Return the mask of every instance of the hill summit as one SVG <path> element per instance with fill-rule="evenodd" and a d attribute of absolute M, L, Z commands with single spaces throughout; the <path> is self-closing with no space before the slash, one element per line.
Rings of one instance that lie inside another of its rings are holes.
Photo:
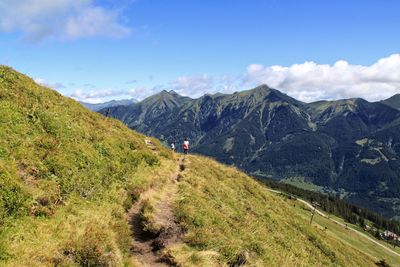
<path fill-rule="evenodd" d="M 182 157 L 163 148 L 158 141 L 132 131 L 121 123 L 84 109 L 80 104 L 53 91 L 35 84 L 33 80 L 7 67 L 0 66 L 0 265 L 5 266 L 141 266 L 237 266 L 245 264 L 252 266 L 304 265 L 309 266 L 374 266 L 375 259 L 328 234 L 322 229 L 310 226 L 307 220 L 298 213 L 296 203 L 269 191 L 265 187 L 236 169 L 222 165 L 210 159 L 198 156 Z"/>

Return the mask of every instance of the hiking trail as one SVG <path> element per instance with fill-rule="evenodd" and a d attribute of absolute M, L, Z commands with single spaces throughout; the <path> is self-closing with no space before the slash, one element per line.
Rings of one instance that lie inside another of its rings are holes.
<path fill-rule="evenodd" d="M 177 162 L 176 170 L 164 186 L 158 191 L 152 188 L 142 193 L 137 201 L 136 201 L 128 212 L 128 218 L 131 229 L 132 241 L 131 254 L 140 266 L 146 267 L 151 266 L 161 267 L 166 266 L 173 266 L 173 262 L 167 256 L 163 255 L 162 250 L 167 247 L 177 243 L 182 242 L 181 238 L 183 234 L 181 229 L 175 220 L 171 202 L 176 194 L 177 184 L 185 167 L 184 160 L 184 156 L 180 156 Z M 142 210 L 145 202 L 156 195 L 160 199 L 156 202 L 154 217 L 152 221 L 156 222 L 160 230 L 156 233 L 149 232 L 144 229 L 145 226 L 142 217 Z"/>

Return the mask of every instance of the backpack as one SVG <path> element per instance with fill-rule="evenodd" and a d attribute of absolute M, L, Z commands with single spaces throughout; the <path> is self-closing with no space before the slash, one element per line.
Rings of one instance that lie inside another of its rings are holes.
<path fill-rule="evenodd" d="M 184 140 L 183 149 L 188 150 L 189 148 L 189 141 L 185 141 Z"/>

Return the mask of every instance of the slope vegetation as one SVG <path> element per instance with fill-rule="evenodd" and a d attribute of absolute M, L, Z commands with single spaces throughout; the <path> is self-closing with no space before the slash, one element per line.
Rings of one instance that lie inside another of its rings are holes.
<path fill-rule="evenodd" d="M 307 224 L 307 220 L 298 215 L 292 203 L 267 191 L 264 187 L 236 169 L 223 166 L 210 159 L 194 156 L 182 159 L 163 148 L 158 141 L 133 132 L 121 123 L 88 111 L 75 101 L 65 98 L 53 91 L 37 85 L 29 78 L 7 67 L 0 68 L 0 265 L 11 266 L 143 266 L 147 264 L 153 266 L 237 266 L 241 265 L 256 266 L 282 265 L 287 266 L 374 266 L 375 259 Z"/>
<path fill-rule="evenodd" d="M 234 266 L 239 263 L 245 258 L 249 266 L 374 266 L 372 259 L 359 251 L 346 245 L 322 231 L 309 226 L 308 220 L 301 218 L 290 200 L 275 195 L 269 192 L 261 185 L 236 169 L 223 166 L 210 159 L 196 156 L 190 158 L 182 179 L 178 186 L 179 190 L 175 206 L 176 216 L 181 225 L 187 232 L 185 236 L 186 244 L 171 248 L 169 252 L 189 266 L 205 266 L 223 264 Z"/>
<path fill-rule="evenodd" d="M 0 67 L 0 223 L 1 229 L 0 240 L 0 259 L 10 263 L 14 266 L 38 266 L 59 264 L 96 265 L 122 265 L 130 250 L 130 231 L 125 212 L 141 191 L 155 183 L 162 184 L 175 166 L 168 151 L 164 150 L 155 139 L 151 148 L 147 147 L 144 141 L 144 136 L 133 132 L 117 121 L 105 119 L 100 115 L 88 111 L 75 101 L 66 98 L 52 90 L 38 86 L 29 78 L 6 67 Z"/>

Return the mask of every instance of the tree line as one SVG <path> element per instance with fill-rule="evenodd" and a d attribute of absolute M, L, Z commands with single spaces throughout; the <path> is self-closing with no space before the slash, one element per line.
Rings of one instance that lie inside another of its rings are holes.
<path fill-rule="evenodd" d="M 299 188 L 289 184 L 276 182 L 271 180 L 257 179 L 261 182 L 269 187 L 312 202 L 317 202 L 322 210 L 331 214 L 333 214 L 342 218 L 346 221 L 352 224 L 357 224 L 364 228 L 366 227 L 366 220 L 371 221 L 376 229 L 388 230 L 397 234 L 400 234 L 400 222 L 394 220 L 390 220 L 377 213 L 364 208 L 359 207 L 353 204 L 351 204 L 334 196 L 320 193 Z"/>

